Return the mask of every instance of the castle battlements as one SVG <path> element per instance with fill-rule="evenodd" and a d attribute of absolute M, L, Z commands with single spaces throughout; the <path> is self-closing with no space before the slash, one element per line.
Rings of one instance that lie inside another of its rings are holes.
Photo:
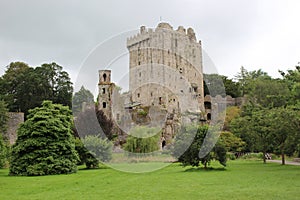
<path fill-rule="evenodd" d="M 129 48 L 135 44 L 138 43 L 148 40 L 155 32 L 165 31 L 170 31 L 173 35 L 175 30 L 173 28 L 170 24 L 163 22 L 162 22 L 158 24 L 158 25 L 155 29 L 155 31 L 151 28 L 148 28 L 148 30 L 145 26 L 141 26 L 140 28 L 140 32 L 137 34 L 128 38 L 127 39 L 127 48 Z M 178 32 L 181 36 L 185 37 L 186 35 L 191 41 L 196 42 L 197 42 L 197 41 L 194 30 L 192 28 L 188 28 L 187 31 L 183 26 L 179 26 L 176 31 L 177 34 Z M 201 41 L 199 41 L 200 45 L 201 43 Z"/>

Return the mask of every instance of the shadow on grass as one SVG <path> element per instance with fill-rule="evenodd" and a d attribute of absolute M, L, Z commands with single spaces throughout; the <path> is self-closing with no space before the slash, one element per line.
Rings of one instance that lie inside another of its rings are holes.
<path fill-rule="evenodd" d="M 213 172 L 222 171 L 226 171 L 227 169 L 223 167 L 216 168 L 210 167 L 205 168 L 203 167 L 199 167 L 195 168 L 197 167 L 191 167 L 193 168 L 189 168 L 183 171 L 184 172 Z"/>
<path fill-rule="evenodd" d="M 87 167 L 78 168 L 78 171 L 89 170 L 96 170 L 107 169 L 111 169 L 111 168 L 105 165 L 101 165 L 97 168 L 85 168 Z"/>

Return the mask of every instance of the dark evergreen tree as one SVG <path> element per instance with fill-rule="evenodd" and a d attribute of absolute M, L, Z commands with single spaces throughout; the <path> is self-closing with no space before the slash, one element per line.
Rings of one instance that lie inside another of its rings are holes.
<path fill-rule="evenodd" d="M 76 164 L 79 158 L 75 150 L 75 144 L 73 135 L 71 133 L 71 125 L 72 119 L 71 112 L 68 107 L 57 104 L 54 104 L 50 101 L 44 101 L 41 107 L 30 110 L 27 120 L 20 126 L 17 132 L 18 136 L 16 143 L 12 146 L 12 153 L 10 165 L 10 175 L 25 175 L 30 176 L 39 175 L 62 174 L 72 173 L 76 172 L 77 168 Z"/>

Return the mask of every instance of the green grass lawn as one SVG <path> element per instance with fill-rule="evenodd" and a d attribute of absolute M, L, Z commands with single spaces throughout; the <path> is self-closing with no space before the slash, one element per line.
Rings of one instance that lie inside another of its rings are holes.
<path fill-rule="evenodd" d="M 300 166 L 285 166 L 275 163 L 264 164 L 260 161 L 250 161 L 240 160 L 228 162 L 228 166 L 224 170 L 220 165 L 214 164 L 217 168 L 213 170 L 206 170 L 187 167 L 183 168 L 176 163 L 157 171 L 147 173 L 135 174 L 117 171 L 106 167 L 96 170 L 79 170 L 77 174 L 36 177 L 12 177 L 8 176 L 8 169 L 4 169 L 0 170 L 0 200 L 8 199 L 13 200 L 22 199 L 54 199 L 58 200 L 67 199 L 161 199 L 170 199 L 174 200 L 179 199 L 240 199 L 300 199 Z M 152 163 L 143 163 L 143 165 L 151 165 Z"/>

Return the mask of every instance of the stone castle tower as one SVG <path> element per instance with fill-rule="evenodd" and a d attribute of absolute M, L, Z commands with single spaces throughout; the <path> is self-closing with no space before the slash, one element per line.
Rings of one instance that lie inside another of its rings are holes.
<path fill-rule="evenodd" d="M 133 102 L 138 102 L 146 106 L 154 106 L 159 105 L 165 107 L 169 113 L 173 113 L 189 111 L 204 111 L 203 76 L 202 58 L 201 41 L 197 42 L 195 34 L 192 28 L 185 29 L 180 25 L 176 31 L 167 23 L 160 23 L 155 30 L 148 29 L 144 26 L 140 27 L 140 32 L 135 36 L 128 38 L 127 45 L 130 54 L 129 73 L 129 89 L 131 92 Z"/>
<path fill-rule="evenodd" d="M 202 52 L 201 41 L 197 42 L 195 34 L 192 28 L 185 29 L 180 25 L 176 31 L 167 23 L 161 23 L 154 29 L 152 29 L 142 26 L 138 34 L 127 39 L 127 46 L 129 53 L 129 92 L 121 94 L 113 90 L 117 87 L 110 80 L 111 70 L 99 70 L 99 82 L 98 109 L 103 110 L 107 117 L 114 120 L 117 126 L 127 133 L 134 125 L 147 125 L 159 127 L 162 131 L 161 142 L 161 148 L 171 143 L 179 124 L 193 122 L 199 122 L 201 116 L 204 112 L 203 70 L 202 61 Z M 144 112 L 145 116 L 142 116 Z"/>
<path fill-rule="evenodd" d="M 99 110 L 103 110 L 104 114 L 109 118 L 113 117 L 112 116 L 112 105 L 111 103 L 112 99 L 112 95 L 115 85 L 115 84 L 111 82 L 111 70 L 99 70 L 99 77 L 98 90 L 99 88 L 98 97 L 98 108 Z"/>

